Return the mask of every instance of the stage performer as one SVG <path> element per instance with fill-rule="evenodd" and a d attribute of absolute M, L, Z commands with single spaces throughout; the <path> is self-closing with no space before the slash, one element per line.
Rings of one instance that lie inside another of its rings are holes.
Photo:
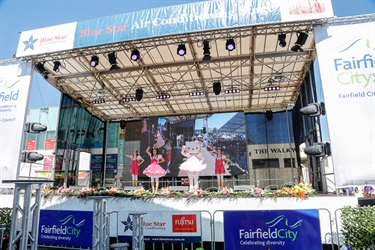
<path fill-rule="evenodd" d="M 151 178 L 152 193 L 156 193 L 158 191 L 159 183 L 159 178 L 165 176 L 167 172 L 158 164 L 163 162 L 166 160 L 162 157 L 163 156 L 158 154 L 158 152 L 157 148 L 153 148 L 151 154 L 150 151 L 150 147 L 148 147 L 146 151 L 146 153 L 150 156 L 151 162 L 151 164 L 143 171 L 143 175 L 144 174 Z"/>
<path fill-rule="evenodd" d="M 198 177 L 199 179 L 199 173 L 207 167 L 207 165 L 203 163 L 203 159 L 204 159 L 201 152 L 201 145 L 197 142 L 199 141 L 193 141 L 189 142 L 186 142 L 186 145 L 182 146 L 181 150 L 181 154 L 186 157 L 188 157 L 188 158 L 185 162 L 180 165 L 180 170 L 185 171 L 187 172 L 189 181 L 189 191 L 192 191 L 199 188 Z"/>
<path fill-rule="evenodd" d="M 140 173 L 140 165 L 145 161 L 142 157 L 138 155 L 138 150 L 134 150 L 133 153 L 133 155 L 125 155 L 132 160 L 131 164 L 130 171 L 132 178 L 132 185 L 134 186 L 138 186 L 138 177 Z"/>
<path fill-rule="evenodd" d="M 217 150 L 210 151 L 211 155 L 215 156 L 215 173 L 217 176 L 218 189 L 219 191 L 223 188 L 224 184 L 224 179 L 223 177 L 225 173 L 225 169 L 224 164 L 228 164 L 228 159 L 222 154 L 222 150 L 221 148 L 217 148 Z"/>

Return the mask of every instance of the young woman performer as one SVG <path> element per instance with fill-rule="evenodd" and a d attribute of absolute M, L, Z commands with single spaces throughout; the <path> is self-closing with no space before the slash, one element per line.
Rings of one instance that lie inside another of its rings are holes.
<path fill-rule="evenodd" d="M 219 148 L 215 151 L 210 151 L 211 155 L 216 155 L 215 160 L 215 173 L 217 176 L 218 189 L 221 190 L 221 187 L 222 189 L 224 185 L 224 181 L 223 177 L 225 173 L 224 163 L 226 163 L 228 159 L 223 155 L 222 154 L 222 150 L 223 149 Z"/>
<path fill-rule="evenodd" d="M 151 154 L 150 151 L 150 147 L 148 147 L 146 151 L 146 153 L 150 156 L 151 160 L 151 164 L 143 171 L 143 175 L 144 174 L 151 178 L 151 184 L 153 193 L 157 192 L 159 185 L 159 177 L 166 176 L 166 171 L 158 164 L 163 162 L 166 160 L 162 157 L 163 156 L 158 154 L 158 152 L 157 148 L 153 148 Z"/>

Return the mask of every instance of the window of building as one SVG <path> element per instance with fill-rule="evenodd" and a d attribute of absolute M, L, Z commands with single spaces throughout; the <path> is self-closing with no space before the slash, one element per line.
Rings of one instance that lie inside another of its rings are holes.
<path fill-rule="evenodd" d="M 284 167 L 287 168 L 291 168 L 291 158 L 285 158 L 283 159 L 284 163 Z M 292 166 L 295 166 L 295 162 L 294 164 L 295 159 L 293 158 L 292 157 L 292 161 L 294 165 Z"/>
<path fill-rule="evenodd" d="M 253 159 L 252 161 L 253 165 L 253 169 L 270 168 L 279 168 L 279 160 L 277 159 Z"/>

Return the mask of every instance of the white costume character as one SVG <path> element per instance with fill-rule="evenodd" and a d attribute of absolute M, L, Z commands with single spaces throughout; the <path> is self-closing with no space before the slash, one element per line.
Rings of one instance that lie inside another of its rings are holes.
<path fill-rule="evenodd" d="M 186 145 L 182 146 L 181 150 L 181 154 L 188 158 L 185 162 L 180 165 L 180 169 L 187 172 L 189 181 L 189 191 L 192 191 L 199 188 L 198 177 L 199 177 L 199 173 L 207 167 L 207 165 L 203 163 L 203 157 L 201 151 L 201 145 L 197 142 L 199 141 L 194 141 L 190 142 L 186 142 Z"/>

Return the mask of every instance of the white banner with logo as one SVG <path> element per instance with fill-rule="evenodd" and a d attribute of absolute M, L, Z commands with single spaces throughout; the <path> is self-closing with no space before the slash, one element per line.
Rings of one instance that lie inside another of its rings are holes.
<path fill-rule="evenodd" d="M 28 99 L 31 80 L 31 74 L 32 70 L 31 63 L 18 62 L 16 63 L 0 64 L 0 183 L 4 180 L 14 180 L 18 177 L 17 173 L 19 166 L 19 162 L 21 150 L 21 146 L 27 108 Z"/>
<path fill-rule="evenodd" d="M 327 117 L 331 143 L 335 177 L 337 187 L 344 187 L 365 184 L 375 184 L 375 31 L 375 22 L 359 24 L 316 28 L 314 31 L 318 55 L 319 64 L 327 113 Z"/>
<path fill-rule="evenodd" d="M 19 43 L 17 48 L 16 57 L 20 57 L 58 51 L 68 50 L 73 48 L 75 30 L 77 22 L 67 23 L 69 24 L 58 25 L 40 29 L 27 31 L 22 32 L 20 38 Z"/>
<path fill-rule="evenodd" d="M 144 240 L 147 242 L 178 242 L 182 243 L 189 242 L 201 242 L 202 238 L 201 221 L 201 216 L 200 212 L 148 212 L 143 215 L 143 228 Z M 132 214 L 127 212 L 118 212 L 118 237 L 120 241 L 131 241 L 132 234 L 136 227 Z"/>

